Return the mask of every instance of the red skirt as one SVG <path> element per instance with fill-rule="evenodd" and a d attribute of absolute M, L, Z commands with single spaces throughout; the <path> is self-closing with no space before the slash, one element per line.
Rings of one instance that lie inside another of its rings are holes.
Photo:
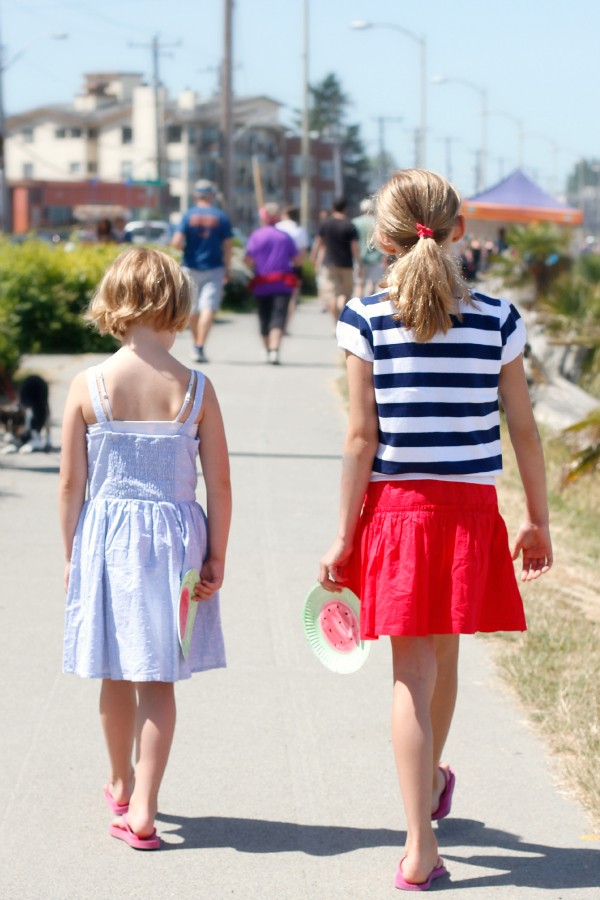
<path fill-rule="evenodd" d="M 511 558 L 506 527 L 498 509 L 496 491 L 493 485 L 431 480 L 370 482 L 356 535 L 353 553 L 346 571 L 349 586 L 361 600 L 360 630 L 362 640 L 373 640 L 383 635 L 405 636 L 526 630 L 525 616 Z"/>

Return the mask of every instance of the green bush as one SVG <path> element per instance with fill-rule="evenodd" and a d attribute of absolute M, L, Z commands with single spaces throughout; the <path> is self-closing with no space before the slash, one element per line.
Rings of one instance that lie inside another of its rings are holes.
<path fill-rule="evenodd" d="M 303 262 L 302 266 L 301 287 L 301 294 L 304 296 L 316 296 L 317 292 L 316 274 L 314 265 L 308 257 Z"/>
<path fill-rule="evenodd" d="M 63 245 L 55 246 L 33 239 L 17 245 L 5 240 L 0 243 L 0 361 L 6 358 L 10 367 L 10 346 L 3 350 L 2 341 L 15 344 L 18 353 L 76 353 L 113 350 L 117 343 L 109 336 L 101 336 L 82 316 L 97 284 L 106 268 L 123 248 L 116 245 L 81 245 L 67 251 Z"/>

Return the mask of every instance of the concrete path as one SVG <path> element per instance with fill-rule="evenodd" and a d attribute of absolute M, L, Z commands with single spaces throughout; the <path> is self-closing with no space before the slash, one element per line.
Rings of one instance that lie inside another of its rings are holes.
<path fill-rule="evenodd" d="M 318 560 L 335 535 L 340 462 L 346 415 L 333 386 L 340 373 L 330 321 L 310 303 L 299 310 L 279 370 L 261 364 L 254 317 L 232 317 L 214 330 L 207 369 L 223 406 L 232 457 L 235 513 L 222 610 L 229 669 L 198 675 L 178 687 L 178 723 L 173 751 L 161 794 L 158 828 L 165 843 L 160 853 L 137 853 L 107 835 L 111 816 L 101 795 L 108 767 L 97 714 L 98 683 L 60 674 L 63 610 L 62 557 L 56 511 L 58 455 L 0 458 L 0 617 L 0 744 L 1 896 L 18 900 L 107 900 L 184 898 L 262 900 L 367 900 L 396 896 L 393 880 L 404 838 L 404 824 L 389 735 L 391 682 L 389 642 L 376 643 L 365 667 L 354 676 L 335 676 L 323 669 L 304 641 L 300 618 L 301 600 L 316 578 Z M 460 700 L 446 755 L 458 774 L 452 817 L 438 824 L 440 848 L 452 876 L 434 884 L 450 898 L 596 900 L 600 895 L 600 845 L 583 839 L 591 829 L 576 803 L 556 787 L 556 775 L 542 744 L 528 729 L 524 716 L 498 682 L 483 640 L 463 639 Z M 53 414 L 59 419 L 68 380 L 96 357 L 43 357 L 29 362 L 53 377 Z M 177 339 L 176 354 L 187 359 L 188 336 Z"/>

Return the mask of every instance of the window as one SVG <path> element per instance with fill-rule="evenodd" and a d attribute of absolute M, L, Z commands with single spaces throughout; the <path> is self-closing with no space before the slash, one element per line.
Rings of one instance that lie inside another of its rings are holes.
<path fill-rule="evenodd" d="M 55 131 L 55 138 L 58 139 L 62 139 L 66 138 L 66 134 L 67 132 L 65 128 L 57 128 Z"/>
<path fill-rule="evenodd" d="M 301 203 L 301 192 L 300 188 L 291 188 L 291 201 L 292 205 L 300 207 Z"/>
<path fill-rule="evenodd" d="M 196 160 L 193 158 L 188 158 L 188 177 L 192 179 L 196 177 Z"/>
<path fill-rule="evenodd" d="M 331 210 L 333 205 L 334 197 L 334 191 L 320 191 L 320 210 Z"/>
<path fill-rule="evenodd" d="M 320 166 L 320 175 L 321 179 L 326 180 L 334 180 L 334 165 L 333 161 L 321 161 Z"/>
<path fill-rule="evenodd" d="M 168 178 L 181 178 L 182 170 L 182 164 L 181 160 L 168 160 L 167 165 L 167 174 Z"/>
<path fill-rule="evenodd" d="M 166 137 L 167 143 L 181 143 L 182 139 L 182 126 L 178 125 L 169 125 L 166 130 Z"/>
<path fill-rule="evenodd" d="M 34 175 L 34 168 L 33 163 L 23 163 L 23 179 L 33 179 Z"/>
<path fill-rule="evenodd" d="M 72 209 L 68 206 L 51 206 L 45 208 L 45 217 L 48 222 L 54 225 L 62 225 L 69 224 L 72 219 Z"/>
<path fill-rule="evenodd" d="M 121 130 L 122 132 L 122 144 L 131 144 L 133 141 L 133 135 L 132 128 L 128 126 L 123 126 Z"/>
<path fill-rule="evenodd" d="M 133 165 L 132 161 L 128 160 L 121 160 L 121 178 L 124 179 L 131 178 L 133 173 Z"/>
<path fill-rule="evenodd" d="M 195 143 L 196 139 L 196 127 L 194 126 L 189 126 L 188 131 L 188 140 L 190 144 L 191 144 Z"/>
<path fill-rule="evenodd" d="M 302 156 L 296 155 L 291 157 L 291 172 L 292 176 L 302 177 L 303 173 L 303 161 Z"/>
<path fill-rule="evenodd" d="M 88 174 L 95 174 L 97 171 L 97 163 L 94 161 L 89 161 L 87 164 L 87 170 Z"/>
<path fill-rule="evenodd" d="M 79 162 L 70 162 L 69 165 L 69 173 L 72 174 L 79 174 L 81 171 L 81 163 Z"/>
<path fill-rule="evenodd" d="M 22 139 L 24 143 L 32 143 L 34 140 L 34 134 L 33 127 L 23 129 L 22 133 Z"/>
<path fill-rule="evenodd" d="M 89 140 L 97 139 L 98 135 L 98 129 L 96 128 L 88 128 L 87 132 L 87 136 Z"/>
<path fill-rule="evenodd" d="M 171 196 L 170 201 L 169 207 L 171 212 L 177 212 L 181 211 L 181 197 L 177 196 Z"/>
<path fill-rule="evenodd" d="M 70 136 L 73 138 L 80 138 L 82 135 L 82 129 L 78 127 L 74 128 L 70 128 Z"/>

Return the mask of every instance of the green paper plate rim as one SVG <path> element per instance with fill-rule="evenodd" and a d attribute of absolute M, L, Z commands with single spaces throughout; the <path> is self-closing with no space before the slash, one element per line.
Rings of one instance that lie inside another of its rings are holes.
<path fill-rule="evenodd" d="M 360 622 L 360 602 L 357 596 L 348 588 L 343 588 L 341 592 L 334 594 L 325 590 L 320 584 L 316 584 L 308 592 L 303 603 L 302 618 L 304 631 L 308 642 L 318 659 L 331 671 L 337 674 L 352 674 L 362 667 L 369 654 L 371 642 L 361 641 L 355 649 L 348 653 L 341 653 L 336 651 L 325 641 L 318 623 L 318 619 L 323 606 L 335 600 L 339 600 L 347 604 L 354 612 Z"/>

